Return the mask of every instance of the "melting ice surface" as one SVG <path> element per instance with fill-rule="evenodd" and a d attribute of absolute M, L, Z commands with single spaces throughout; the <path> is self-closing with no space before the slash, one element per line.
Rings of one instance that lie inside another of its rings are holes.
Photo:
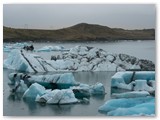
<path fill-rule="evenodd" d="M 39 104 L 35 102 L 31 101 L 23 101 L 22 99 L 22 95 L 20 94 L 15 94 L 17 95 L 10 94 L 8 85 L 6 84 L 9 82 L 8 78 L 8 74 L 13 72 L 15 71 L 5 70 L 4 68 L 4 115 L 52 115 L 50 116 L 59 115 L 63 115 L 61 116 L 68 115 L 76 115 L 80 116 L 87 115 L 91 116 L 99 115 L 103 115 L 98 112 L 98 108 L 103 105 L 106 101 L 110 99 L 111 87 L 110 83 L 111 78 L 114 74 L 114 72 L 82 72 L 74 73 L 74 74 L 76 81 L 88 84 L 93 85 L 98 82 L 100 82 L 104 84 L 107 94 L 104 96 L 95 96 L 90 98 L 90 103 L 88 104 L 65 105 L 53 106 L 54 105 Z M 117 53 L 124 53 L 135 56 L 141 58 L 147 58 L 154 61 L 154 46 L 154 42 L 148 41 L 150 42 L 145 42 L 141 41 L 143 42 L 132 42 L 112 43 L 108 43 L 104 44 L 104 43 L 100 44 L 100 43 L 91 44 L 91 46 L 102 48 L 106 50 L 110 50 L 110 52 Z M 43 52 L 41 53 L 37 53 L 40 54 L 44 58 L 48 58 L 49 55 L 49 58 L 52 54 L 52 52 L 47 53 L 47 54 Z M 76 45 L 80 45 L 76 43 L 72 43 L 74 44 L 68 44 L 62 45 L 66 48 L 74 47 Z M 45 44 L 37 44 L 36 47 L 38 48 L 42 48 Z M 140 106 L 133 106 L 136 108 L 134 109 L 139 108 L 143 106 L 143 104 Z M 148 103 L 147 105 L 152 107 L 153 104 Z M 114 111 L 113 113 L 110 113 L 110 115 L 114 115 Z M 12 108 L 17 108 L 15 112 L 15 109 Z M 131 111 L 133 110 L 127 110 L 129 111 L 127 112 Z M 6 54 L 3 55 L 6 56 Z M 84 43 L 79 43 L 82 44 Z M 56 45 L 58 44 L 53 44 Z M 124 47 L 123 49 L 121 48 Z"/>

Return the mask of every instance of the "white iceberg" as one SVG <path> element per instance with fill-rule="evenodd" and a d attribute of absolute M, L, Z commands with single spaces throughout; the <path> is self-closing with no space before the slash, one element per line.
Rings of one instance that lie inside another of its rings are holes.
<path fill-rule="evenodd" d="M 31 72 L 39 72 L 58 71 L 123 71 L 127 69 L 131 69 L 135 66 L 143 67 L 139 69 L 148 69 L 146 70 L 154 69 L 154 65 L 153 62 L 145 60 L 141 60 L 137 58 L 128 55 L 120 54 L 112 54 L 105 51 L 101 49 L 90 47 L 77 46 L 75 47 L 70 49 L 70 51 L 63 52 L 60 58 L 57 59 L 47 60 L 44 59 L 38 55 L 33 54 L 23 51 L 15 50 L 11 51 L 7 59 L 4 60 L 3 68 L 13 69 L 18 71 Z M 47 47 L 49 48 L 45 48 L 45 50 L 48 49 L 52 49 L 52 47 Z M 148 80 L 152 78 L 149 78 L 150 74 L 149 76 L 148 74 Z M 140 73 L 141 79 L 143 79 L 143 78 Z M 139 76 L 137 73 L 137 77 L 139 78 Z"/>
<path fill-rule="evenodd" d="M 146 96 L 148 97 L 144 97 L 130 98 L 126 99 L 126 98 L 117 99 L 113 99 L 108 101 L 103 105 L 99 107 L 99 111 L 108 115 L 118 116 L 123 115 L 135 115 L 144 114 L 146 115 L 155 114 L 155 107 L 154 109 L 155 103 L 155 98 L 150 96 Z M 152 103 L 154 104 L 149 104 Z M 152 109 L 151 107 L 152 105 Z M 151 108 L 151 112 L 150 110 Z M 127 111 L 128 109 L 128 113 Z M 131 112 L 132 111 L 134 112 Z"/>
<path fill-rule="evenodd" d="M 38 102 L 42 102 L 42 101 L 47 103 L 48 104 L 66 104 L 77 103 L 78 101 L 75 97 L 73 91 L 69 89 L 65 89 L 61 90 L 55 89 L 57 90 L 54 90 L 41 96 L 37 95 L 36 101 Z"/>
<path fill-rule="evenodd" d="M 149 92 L 145 91 L 130 91 L 132 92 L 118 93 L 114 93 L 113 92 L 112 97 L 117 98 L 129 98 L 142 97 L 149 96 L 150 95 Z"/>
<path fill-rule="evenodd" d="M 53 90 L 52 92 L 52 90 L 48 92 L 47 92 L 41 96 L 39 95 L 38 94 L 35 100 L 37 102 L 44 102 L 45 103 L 55 95 L 56 91 L 60 91 L 57 89 Z"/>
<path fill-rule="evenodd" d="M 66 49 L 62 46 L 45 46 L 37 50 L 37 52 L 46 52 L 55 51 L 59 51 L 68 50 Z"/>
<path fill-rule="evenodd" d="M 41 96 L 46 93 L 46 91 L 44 87 L 36 83 L 33 84 L 27 89 L 23 95 L 23 98 L 27 98 L 36 99 L 37 95 Z"/>

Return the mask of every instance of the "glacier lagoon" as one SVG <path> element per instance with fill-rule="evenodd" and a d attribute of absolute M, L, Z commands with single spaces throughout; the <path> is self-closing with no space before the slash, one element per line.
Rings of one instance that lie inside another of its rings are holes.
<path fill-rule="evenodd" d="M 10 70 L 4 69 L 4 100 L 4 115 L 14 115 L 12 116 L 31 115 L 38 115 L 46 116 L 44 115 L 53 116 L 76 116 L 74 115 L 81 116 L 91 116 L 104 115 L 98 112 L 98 108 L 111 98 L 110 93 L 111 95 L 111 78 L 114 74 L 116 72 L 75 72 L 73 73 L 76 81 L 83 83 L 90 84 L 88 85 L 93 85 L 97 82 L 101 82 L 105 86 L 105 90 L 107 94 L 104 96 L 96 96 L 90 97 L 90 103 L 88 104 L 84 104 L 62 105 L 51 105 L 41 104 L 31 101 L 23 101 L 22 96 L 23 95 L 19 94 L 14 95 L 9 92 L 10 89 L 8 85 L 9 80 L 8 78 L 8 74 L 14 71 Z M 124 41 L 120 42 L 116 42 L 108 43 L 109 42 L 101 43 L 62 43 L 64 44 L 58 43 L 34 43 L 35 48 L 37 49 L 42 47 L 45 46 L 54 45 L 52 46 L 60 45 L 64 46 L 66 48 L 75 47 L 73 46 L 80 45 L 84 46 L 88 45 L 89 46 L 101 48 L 107 51 L 114 53 L 123 53 L 134 56 L 139 58 L 153 60 L 151 61 L 155 62 L 155 41 Z M 54 53 L 50 52 L 39 52 L 38 54 L 44 58 L 50 58 L 50 56 Z M 8 53 L 4 53 L 4 57 L 5 59 Z M 14 109 L 12 108 L 16 108 L 16 110 Z"/>

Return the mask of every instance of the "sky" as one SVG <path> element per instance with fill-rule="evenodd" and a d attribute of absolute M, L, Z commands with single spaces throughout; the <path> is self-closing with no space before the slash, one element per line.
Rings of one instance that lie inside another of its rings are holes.
<path fill-rule="evenodd" d="M 82 23 L 97 24 L 110 27 L 113 28 L 136 29 L 140 29 L 155 28 L 156 22 L 156 8 L 154 4 L 4 4 L 3 7 L 3 25 L 9 27 L 17 28 L 50 29 L 58 29 L 67 27 L 72 26 L 79 23 Z"/>

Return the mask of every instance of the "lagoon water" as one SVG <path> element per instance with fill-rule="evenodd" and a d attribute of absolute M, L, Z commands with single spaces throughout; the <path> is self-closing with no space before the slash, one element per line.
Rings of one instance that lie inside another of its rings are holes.
<path fill-rule="evenodd" d="M 115 72 L 75 72 L 73 73 L 76 81 L 77 81 L 91 85 L 95 84 L 96 82 L 100 82 L 104 84 L 106 91 L 107 94 L 104 96 L 91 96 L 90 99 L 90 103 L 88 104 L 83 104 L 61 105 L 52 105 L 42 104 L 31 101 L 24 101 L 22 98 L 22 94 L 11 94 L 10 89 L 8 85 L 9 80 L 8 78 L 8 74 L 15 71 L 4 69 L 3 70 L 3 115 L 8 116 L 100 116 L 105 115 L 98 112 L 98 110 L 99 106 L 103 105 L 107 100 L 111 99 L 111 89 L 110 87 L 112 74 L 113 76 Z M 90 46 L 101 48 L 107 51 L 114 53 L 122 53 L 134 56 L 139 58 L 151 60 L 155 63 L 155 41 L 122 41 L 120 42 L 103 42 L 95 43 L 97 42 L 87 43 L 36 43 L 32 44 L 34 45 L 36 49 L 40 48 L 44 46 L 53 45 L 53 46 L 60 45 L 66 47 L 64 48 L 69 48 L 73 47 L 77 45 Z M 50 58 L 52 54 L 53 56 L 54 52 L 40 52 L 42 53 L 37 53 L 35 54 L 39 54 L 46 59 L 50 59 Z M 4 59 L 6 58 L 8 53 L 4 53 Z"/>

